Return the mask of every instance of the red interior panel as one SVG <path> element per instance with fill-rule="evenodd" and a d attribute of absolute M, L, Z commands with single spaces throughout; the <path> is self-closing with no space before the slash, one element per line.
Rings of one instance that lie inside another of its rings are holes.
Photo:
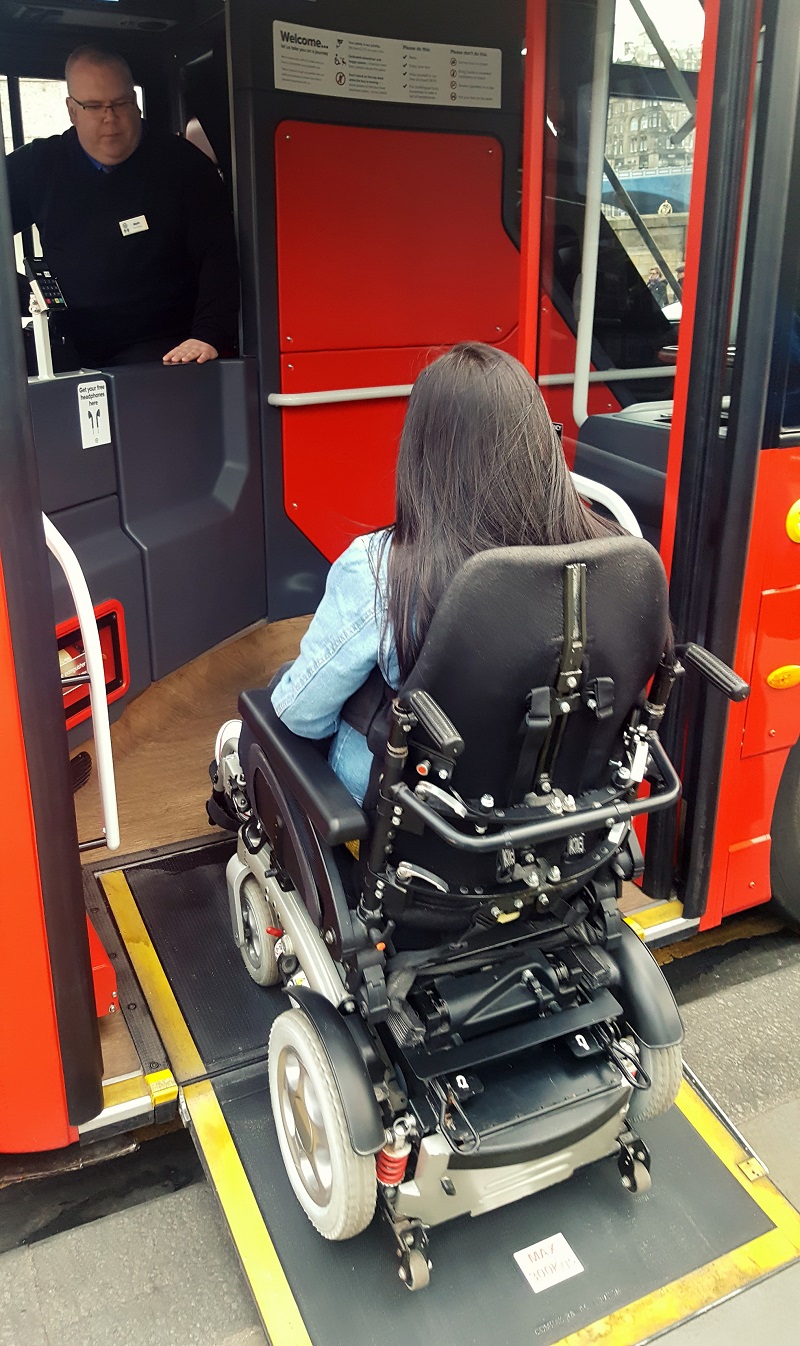
<path fill-rule="evenodd" d="M 519 256 L 501 220 L 502 149 L 491 137 L 285 122 L 276 130 L 276 177 L 280 342 L 282 351 L 447 345 L 463 338 L 493 342 L 509 333 L 517 321 Z"/>
<path fill-rule="evenodd" d="M 729 852 L 725 893 L 725 914 L 730 915 L 767 902 L 771 895 L 770 872 L 770 839 L 768 835 L 755 838 L 739 845 L 731 847 Z"/>
<path fill-rule="evenodd" d="M 0 740 L 3 746 L 5 776 L 9 784 L 3 802 L 3 830 L 0 845 L 0 881 L 4 898 L 0 907 L 0 1154 L 59 1148 L 77 1139 L 77 1132 L 69 1125 L 40 879 L 35 828 L 2 567 L 0 561 Z"/>
<path fill-rule="evenodd" d="M 116 1011 L 118 998 L 117 981 L 115 971 L 91 921 L 87 915 L 87 923 L 96 1013 L 99 1018 Z"/>
<path fill-rule="evenodd" d="M 738 793 L 738 808 L 731 807 L 727 822 L 726 841 L 727 845 L 739 845 L 770 833 L 775 800 L 780 781 L 788 756 L 788 749 L 777 749 L 739 760 L 736 772 L 736 782 Z"/>
<path fill-rule="evenodd" d="M 355 536 L 392 522 L 394 510 L 394 474 L 397 449 L 407 402 L 405 397 L 283 409 L 284 500 L 287 514 L 331 562 L 336 558 Z M 428 346 L 415 349 L 314 352 L 282 357 L 282 391 L 290 393 L 324 389 L 411 384 L 424 366 L 441 351 L 442 347 Z M 516 330 L 500 346 L 515 354 Z"/>
<path fill-rule="evenodd" d="M 476 338 L 516 352 L 519 256 L 502 225 L 502 150 L 494 138 L 285 122 L 276 132 L 276 171 L 281 391 L 289 393 L 410 383 L 437 353 L 459 340 Z M 282 413 L 285 507 L 288 516 L 330 561 L 357 535 L 392 521 L 394 469 L 405 398 L 284 409 Z"/>
<path fill-rule="evenodd" d="M 799 734 L 797 689 L 770 690 L 764 677 L 780 664 L 796 661 L 797 602 L 800 591 L 800 545 L 791 541 L 786 532 L 786 516 L 791 503 L 800 496 L 800 450 L 786 448 L 763 450 L 760 455 L 747 569 L 744 583 L 734 668 L 753 687 L 749 700 L 730 705 L 707 911 L 702 919 L 702 929 L 717 924 L 724 915 L 765 900 L 768 845 L 755 845 L 769 833 L 776 794 L 789 747 Z"/>

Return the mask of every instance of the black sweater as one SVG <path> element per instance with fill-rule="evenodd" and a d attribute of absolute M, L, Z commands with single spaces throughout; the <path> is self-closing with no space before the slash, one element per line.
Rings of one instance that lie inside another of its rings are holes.
<path fill-rule="evenodd" d="M 214 165 L 195 147 L 180 138 L 145 128 L 135 153 L 108 173 L 98 170 L 82 150 L 74 127 L 60 136 L 36 140 L 6 158 L 14 232 L 38 225 L 44 258 L 61 284 L 69 309 L 59 317 L 60 329 L 72 338 L 83 364 L 101 364 L 137 343 L 164 340 L 164 351 L 191 336 L 214 345 L 220 353 L 230 353 L 236 344 L 239 289 L 233 224 L 224 188 Z M 148 229 L 123 235 L 119 223 L 144 215 Z"/>

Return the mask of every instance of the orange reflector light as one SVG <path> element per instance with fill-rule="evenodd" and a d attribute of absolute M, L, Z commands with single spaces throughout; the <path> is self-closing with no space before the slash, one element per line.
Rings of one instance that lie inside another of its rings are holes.
<path fill-rule="evenodd" d="M 791 664 L 777 668 L 768 674 L 766 680 L 769 686 L 774 689 L 783 690 L 795 687 L 800 684 L 800 665 Z"/>

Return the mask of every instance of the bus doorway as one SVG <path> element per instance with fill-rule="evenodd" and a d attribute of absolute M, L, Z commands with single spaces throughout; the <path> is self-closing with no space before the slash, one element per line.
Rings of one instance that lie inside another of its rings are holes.
<path fill-rule="evenodd" d="M 283 1177 L 266 1097 L 266 1038 L 282 994 L 253 985 L 231 941 L 224 873 L 232 848 L 189 805 L 171 838 L 154 830 L 185 807 L 179 754 L 165 746 L 173 723 L 195 726 L 225 667 L 225 696 L 290 655 L 332 560 L 350 537 L 386 522 L 397 433 L 410 382 L 432 353 L 468 334 L 520 353 L 547 389 L 585 384 L 587 410 L 626 408 L 640 398 L 641 375 L 674 340 L 674 327 L 610 227 L 599 242 L 613 257 L 603 349 L 591 325 L 589 258 L 582 252 L 565 311 L 556 318 L 556 290 L 575 269 L 576 204 L 589 198 L 593 104 L 614 17 L 605 3 L 574 6 L 569 69 L 560 5 L 415 5 L 377 17 L 364 3 L 320 0 L 313 15 L 238 1 L 225 14 L 233 179 L 243 280 L 241 356 L 212 370 L 153 370 L 146 385 L 125 370 L 113 376 L 114 440 L 106 485 L 118 533 L 143 555 L 146 535 L 164 545 L 163 582 L 181 584 L 163 609 L 164 655 L 153 634 L 160 592 L 154 568 L 139 557 L 152 682 L 119 721 L 118 739 L 138 740 L 143 833 L 116 862 L 93 854 L 81 875 L 67 771 L 63 694 L 51 645 L 58 612 L 50 603 L 35 465 L 41 442 L 15 329 L 1 363 L 10 489 L 2 494 L 0 543 L 7 610 L 3 663 L 13 771 L 30 792 L 5 864 L 20 899 L 9 914 L 0 1009 L 4 1029 L 0 1081 L 12 1105 L 3 1114 L 0 1149 L 64 1148 L 178 1110 L 195 1137 L 221 1200 L 271 1340 L 373 1340 L 375 1295 L 410 1342 L 438 1332 L 487 1337 L 501 1318 L 521 1341 L 531 1336 L 531 1290 L 513 1257 L 560 1230 L 584 1270 L 579 1307 L 568 1279 L 535 1328 L 540 1341 L 611 1332 L 639 1342 L 798 1256 L 797 1216 L 753 1165 L 753 1156 L 686 1083 L 677 1107 L 652 1126 L 663 1175 L 633 1219 L 602 1167 L 554 1190 L 546 1214 L 536 1198 L 446 1227 L 429 1289 L 409 1296 L 375 1226 L 350 1246 L 315 1243 Z M 704 63 L 682 74 L 696 105 L 696 136 L 709 158 L 723 147 L 739 187 L 744 160 L 730 149 L 747 107 L 757 52 L 756 15 L 743 0 L 730 21 L 707 0 Z M 124 1017 L 143 1064 L 135 1088 L 103 1090 L 82 897 L 116 972 L 117 1002 L 139 1007 Z M 173 51 L 212 70 L 222 17 L 213 6 L 176 6 L 158 16 L 172 26 L 141 37 L 161 74 L 161 106 L 173 131 L 174 84 L 162 74 Z M 634 896 L 633 924 L 655 944 L 695 926 L 697 916 Z M 362 61 L 360 86 L 343 85 L 290 53 L 336 49 L 338 41 Z M 778 78 L 791 80 L 788 4 L 772 8 L 768 33 Z M 676 382 L 698 360 L 691 294 L 683 294 Z M 736 69 L 739 123 L 719 125 L 714 94 Z M 550 140 L 561 140 L 572 160 L 572 198 L 551 177 Z M 404 86 L 380 83 L 408 46 L 420 63 Z M 611 320 L 621 286 L 638 323 L 633 338 Z M 126 443 L 145 455 L 145 481 L 121 473 Z M 158 384 L 173 374 L 184 379 L 185 403 L 163 401 Z M 263 585 L 252 617 L 235 607 L 255 574 Z M 446 77 L 461 61 L 480 61 L 479 85 Z M 180 646 L 184 623 L 209 621 L 224 614 L 223 628 L 200 625 L 194 646 Z M 694 248 L 710 219 L 706 184 L 694 183 L 700 206 Z M 641 99 L 656 102 L 669 83 L 655 66 Z M 185 541 L 196 513 L 210 529 L 193 552 Z M 7 28 L 32 57 L 36 45 L 12 14 Z M 235 643 L 219 644 L 267 616 L 271 624 Z M 204 478 L 200 489 L 191 446 L 203 441 Z M 641 78 L 616 71 L 615 99 Z M 565 440 L 580 441 L 575 395 Z M 471 1286 L 480 1270 L 488 1290 L 478 1308 Z M 154 530 L 150 536 L 130 506 L 131 492 Z M 15 291 L 8 265 L 3 280 L 4 307 Z M 223 576 L 212 604 L 203 580 Z M 252 511 L 248 533 L 231 504 Z M 700 266 L 687 234 L 687 268 Z M 765 120 L 762 134 L 771 146 L 776 123 Z M 563 111 L 547 100 L 562 88 Z M 0 232 L 10 235 L 3 201 Z"/>
<path fill-rule="evenodd" d="M 796 228 L 793 179 L 782 177 L 780 217 L 768 221 L 759 205 L 765 191 L 771 98 L 795 105 L 794 79 L 763 38 L 755 63 L 743 61 L 736 77 L 743 101 L 739 120 L 724 128 L 718 106 L 702 105 L 689 71 L 676 68 L 654 22 L 650 41 L 661 54 L 664 78 L 688 117 L 668 143 L 696 145 L 685 245 L 685 278 L 680 302 L 679 342 L 663 345 L 634 406 L 584 416 L 578 434 L 576 466 L 619 490 L 635 506 L 671 570 L 671 606 L 678 642 L 702 636 L 753 685 L 749 703 L 728 713 L 684 690 L 670 713 L 670 749 L 683 758 L 684 797 L 679 814 L 655 822 L 648 835 L 644 891 L 663 905 L 664 914 L 705 931 L 731 915 L 769 904 L 769 912 L 796 925 L 800 914 L 800 890 L 789 875 L 797 872 L 797 745 L 800 722 L 792 669 L 796 655 L 798 554 L 792 539 L 792 513 L 800 486 L 790 412 L 782 410 L 791 356 L 794 303 L 790 263 Z M 725 152 L 707 158 L 700 132 L 705 118 L 728 143 Z M 656 392 L 659 360 L 675 380 L 672 398 Z M 789 163 L 783 132 L 775 130 L 776 159 Z M 741 376 L 747 359 L 751 379 L 745 417 Z M 732 191 L 741 204 L 740 216 L 723 208 Z M 595 304 L 594 341 L 600 340 L 601 310 Z M 761 248 L 763 270 L 755 281 L 751 269 Z M 615 180 L 606 161 L 597 183 Z M 696 315 L 714 313 L 714 330 Z M 717 40 L 725 40 L 729 15 L 721 24 Z M 648 115 L 649 103 L 627 105 Z M 628 220 L 636 222 L 637 210 L 628 202 Z M 619 131 L 610 114 L 608 137 Z"/>

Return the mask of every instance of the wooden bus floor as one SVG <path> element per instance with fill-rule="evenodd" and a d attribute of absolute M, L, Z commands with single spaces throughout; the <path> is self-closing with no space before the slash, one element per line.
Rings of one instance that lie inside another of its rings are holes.
<path fill-rule="evenodd" d="M 237 715 L 237 697 L 244 688 L 263 685 L 280 665 L 296 656 L 301 638 L 310 619 L 305 617 L 258 627 L 202 655 L 150 687 L 128 707 L 111 729 L 121 834 L 121 855 L 210 834 L 204 806 L 209 792 L 208 766 L 213 756 L 215 736 L 222 722 Z M 96 769 L 88 783 L 74 795 L 80 840 L 101 835 L 102 822 Z M 86 852 L 84 862 L 96 862 L 99 852 Z M 94 749 L 90 739 L 74 751 Z"/>

